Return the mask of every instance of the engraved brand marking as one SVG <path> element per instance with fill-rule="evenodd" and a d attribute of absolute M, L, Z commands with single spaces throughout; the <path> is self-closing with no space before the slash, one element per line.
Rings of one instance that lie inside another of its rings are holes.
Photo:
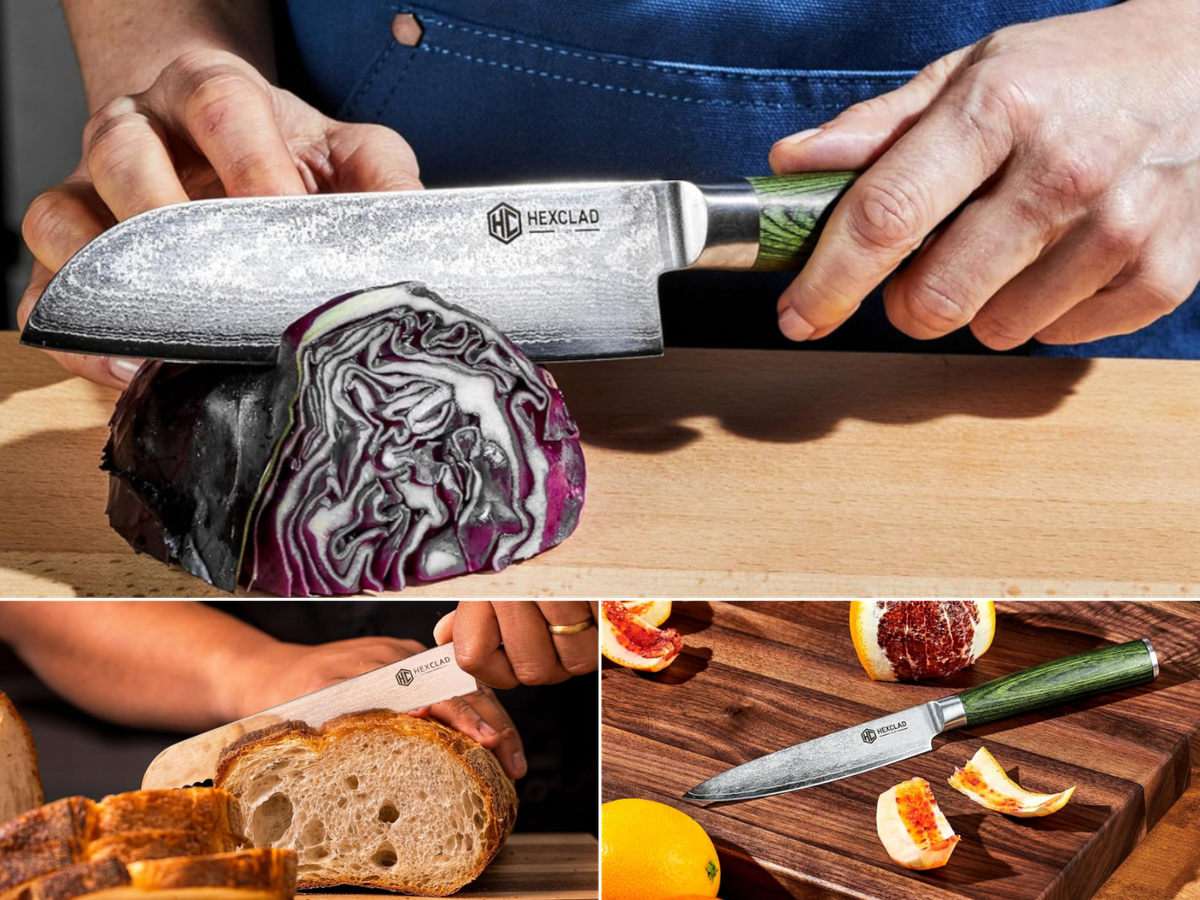
<path fill-rule="evenodd" d="M 600 212 L 597 208 L 580 208 L 542 209 L 526 210 L 522 224 L 522 213 L 508 203 L 500 203 L 488 212 L 487 219 L 489 235 L 507 245 L 524 233 L 535 234 L 557 233 L 562 231 L 599 232 Z"/>
<path fill-rule="evenodd" d="M 488 212 L 487 220 L 489 233 L 492 237 L 506 244 L 510 243 L 522 234 L 521 218 L 519 212 L 507 203 L 500 203 Z"/>
<path fill-rule="evenodd" d="M 877 729 L 866 728 L 861 734 L 861 738 L 864 742 L 869 744 L 874 742 L 877 738 L 886 736 L 893 733 L 908 729 L 906 720 L 901 721 L 882 726 Z"/>
<path fill-rule="evenodd" d="M 448 655 L 410 669 L 402 668 L 396 671 L 396 679 L 399 685 L 406 687 L 413 683 L 417 676 L 449 664 L 451 659 Z"/>

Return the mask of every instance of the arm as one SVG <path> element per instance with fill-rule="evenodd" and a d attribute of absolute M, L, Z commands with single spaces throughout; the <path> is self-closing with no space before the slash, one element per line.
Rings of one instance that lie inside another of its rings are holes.
<path fill-rule="evenodd" d="M 256 668 L 270 665 L 276 640 L 236 619 L 199 603 L 109 601 L 64 603 L 12 602 L 0 605 L 0 636 L 51 688 L 78 707 L 101 718 L 133 726 L 198 732 L 240 717 L 244 703 L 238 684 L 253 676 Z"/>
<path fill-rule="evenodd" d="M 274 79 L 275 67 L 269 0 L 123 0 L 116 15 L 112 4 L 99 0 L 61 0 L 82 73 L 89 111 L 94 112 L 117 97 L 147 90 L 170 63 L 189 51 L 223 50 L 232 53 L 252 64 L 269 79 Z"/>
<path fill-rule="evenodd" d="M 75 705 L 96 716 L 125 725 L 193 732 L 208 730 L 423 651 L 419 642 L 385 637 L 368 637 L 308 646 L 282 642 L 222 612 L 196 602 L 103 601 L 99 602 L 12 602 L 0 604 L 0 636 L 46 684 Z M 484 690 L 464 698 L 455 698 L 418 713 L 433 716 L 494 750 L 509 774 L 518 778 L 526 772 L 521 742 L 512 721 L 491 692 Z"/>

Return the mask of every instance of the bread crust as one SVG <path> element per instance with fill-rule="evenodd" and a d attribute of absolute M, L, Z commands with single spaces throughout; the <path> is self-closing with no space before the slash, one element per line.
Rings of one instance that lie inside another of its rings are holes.
<path fill-rule="evenodd" d="M 141 830 L 123 834 L 109 835 L 92 842 L 87 846 L 86 853 L 89 860 L 115 858 L 127 863 L 143 860 L 155 860 L 173 857 L 204 856 L 234 851 L 245 839 L 238 840 L 228 831 L 212 831 L 206 832 L 172 829 L 160 830 Z"/>
<path fill-rule="evenodd" d="M 79 842 L 72 838 L 65 840 L 52 840 L 11 851 L 0 857 L 0 892 L 14 888 L 26 882 L 49 874 L 57 870 L 74 865 L 83 859 L 83 853 Z"/>
<path fill-rule="evenodd" d="M 95 803 L 83 797 L 67 797 L 26 812 L 0 826 L 0 858 L 10 852 L 52 841 L 75 840 L 82 844 L 88 840 L 95 815 Z"/>
<path fill-rule="evenodd" d="M 424 895 L 441 896 L 452 893 L 479 876 L 500 850 L 514 827 L 518 804 L 515 787 L 491 752 L 467 736 L 436 721 L 385 711 L 372 711 L 346 715 L 330 721 L 318 730 L 301 725 L 294 725 L 231 747 L 219 764 L 214 784 L 219 787 L 228 785 L 241 765 L 251 765 L 254 755 L 267 748 L 289 743 L 306 746 L 319 755 L 328 743 L 362 730 L 381 732 L 389 731 L 407 738 L 425 741 L 445 748 L 459 761 L 475 783 L 487 806 L 489 823 L 486 833 L 486 849 L 480 862 L 464 882 L 439 888 L 425 884 L 419 888 Z M 417 887 L 397 879 L 377 878 L 370 882 L 343 877 L 327 877 L 320 873 L 307 873 L 299 878 L 300 889 L 353 885 L 412 892 Z"/>
<path fill-rule="evenodd" d="M 297 855 L 294 851 L 275 848 L 261 848 L 207 856 L 162 859 L 130 863 L 128 870 L 133 886 L 141 891 L 150 891 L 208 887 L 242 891 L 271 892 L 291 900 L 296 888 Z"/>
<path fill-rule="evenodd" d="M 32 734 L 26 722 L 19 714 L 9 698 L 4 692 L 0 691 L 0 719 L 10 716 L 21 734 L 28 749 L 31 766 L 31 775 L 35 788 L 35 798 L 33 806 L 38 807 L 44 803 L 44 791 L 41 781 L 36 748 Z"/>
<path fill-rule="evenodd" d="M 182 830 L 217 833 L 235 838 L 238 845 L 246 842 L 240 804 L 233 795 L 217 788 L 187 788 L 176 790 L 142 790 L 107 796 L 96 805 L 95 821 L 88 838 L 95 840 L 111 835 L 143 830 Z"/>
<path fill-rule="evenodd" d="M 66 900 L 103 890 L 129 885 L 131 880 L 124 864 L 114 858 L 93 862 L 86 862 L 64 868 L 34 880 L 19 893 L 18 900 Z"/>

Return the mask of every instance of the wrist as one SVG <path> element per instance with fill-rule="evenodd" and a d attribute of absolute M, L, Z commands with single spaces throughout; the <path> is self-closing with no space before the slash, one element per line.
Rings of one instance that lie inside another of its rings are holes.
<path fill-rule="evenodd" d="M 271 705 L 259 699 L 269 694 L 270 679 L 305 652 L 307 647 L 280 641 L 262 632 L 257 632 L 245 641 L 229 646 L 214 659 L 213 683 L 216 687 L 214 699 L 221 723 L 232 722 L 260 712 Z"/>

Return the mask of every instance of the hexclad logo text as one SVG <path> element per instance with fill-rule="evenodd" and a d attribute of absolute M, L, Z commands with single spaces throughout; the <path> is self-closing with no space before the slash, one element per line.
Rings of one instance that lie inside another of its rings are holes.
<path fill-rule="evenodd" d="M 403 668 L 396 671 L 396 679 L 399 685 L 404 686 L 410 685 L 414 680 L 412 672 Z"/>
<path fill-rule="evenodd" d="M 492 237 L 505 244 L 510 243 L 522 234 L 522 226 L 520 213 L 513 207 L 506 203 L 500 203 L 489 211 L 487 219 L 489 233 Z"/>
<path fill-rule="evenodd" d="M 875 741 L 877 736 L 875 731 L 870 728 L 865 728 L 861 734 L 861 738 L 863 742 L 870 744 Z"/>

